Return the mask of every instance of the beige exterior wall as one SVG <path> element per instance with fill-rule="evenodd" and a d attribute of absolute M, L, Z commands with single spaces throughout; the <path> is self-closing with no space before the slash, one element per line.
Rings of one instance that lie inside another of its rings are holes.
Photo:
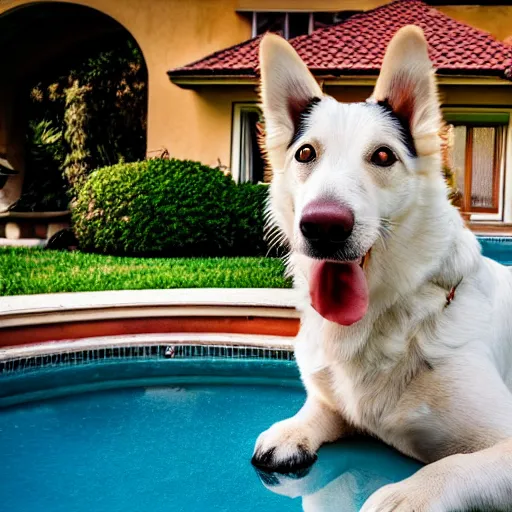
<path fill-rule="evenodd" d="M 484 5 L 472 6 L 452 6 L 449 5 L 436 7 L 441 11 L 452 18 L 490 33 L 500 40 L 505 40 L 512 35 L 512 6 L 488 6 Z"/>
<path fill-rule="evenodd" d="M 216 130 L 208 131 L 215 123 L 209 117 L 216 119 L 222 108 L 213 106 L 196 92 L 183 89 L 171 83 L 167 75 L 168 70 L 198 59 L 208 54 L 250 38 L 251 34 L 250 22 L 243 16 L 237 13 L 235 0 L 72 0 L 68 2 L 91 7 L 110 16 L 130 32 L 142 50 L 148 70 L 148 118 L 147 151 L 149 155 L 156 154 L 164 148 L 168 149 L 172 156 L 200 160 L 208 164 L 216 164 L 216 158 L 226 161 L 230 150 L 216 150 L 219 145 L 215 143 Z M 20 153 L 22 143 L 14 133 L 12 123 L 13 116 L 5 115 L 13 97 L 5 86 L 0 92 L 0 151 L 5 151 L 12 162 L 17 164 L 23 172 Z M 10 178 L 0 193 L 0 211 L 5 210 L 20 194 L 22 178 Z M 43 0 L 8 0 L 0 3 L 0 15 L 7 14 L 12 9 L 42 2 Z M 16 91 L 18 84 L 12 83 L 9 91 Z"/>
<path fill-rule="evenodd" d="M 255 86 L 205 86 L 194 89 L 185 89 L 171 83 L 167 75 L 168 70 L 191 62 L 213 52 L 248 39 L 251 35 L 251 24 L 248 18 L 238 13 L 237 10 L 291 10 L 314 11 L 370 9 L 389 2 L 374 0 L 320 0 L 315 2 L 308 0 L 70 0 L 68 2 L 96 9 L 110 16 L 130 32 L 141 48 L 148 68 L 148 128 L 147 149 L 148 155 L 155 155 L 165 148 L 175 157 L 199 160 L 206 164 L 230 166 L 232 116 L 233 102 L 256 101 Z M 502 40 L 512 34 L 512 7 L 474 6 L 449 6 L 439 8 L 448 15 L 490 32 Z M 23 169 L 23 150 L 20 128 L 13 124 L 18 117 L 13 114 L 13 95 L 18 85 L 10 72 L 4 79 L 0 95 L 0 152 L 5 151 L 13 163 Z M 452 104 L 469 104 L 484 101 L 488 104 L 512 105 L 511 95 L 502 88 L 492 88 L 485 92 L 465 86 L 443 90 Z M 22 177 L 11 178 L 0 194 L 0 211 L 8 206 L 20 192 Z M 327 91 L 346 101 L 366 99 L 370 88 L 347 87 L 336 89 L 327 87 Z M 8 16 L 11 9 L 49 0 L 5 0 L 0 3 L 0 13 Z M 29 54 L 23 62 L 23 68 L 30 68 Z"/>
<path fill-rule="evenodd" d="M 141 48 L 147 65 L 149 81 L 148 116 L 148 153 L 164 147 L 177 157 L 199 158 L 194 148 L 193 135 L 198 129 L 201 118 L 200 106 L 195 93 L 181 89 L 171 83 L 167 75 L 168 70 L 198 59 L 208 54 L 245 40 L 251 36 L 251 27 L 247 19 L 237 13 L 235 0 L 81 0 L 71 0 L 70 3 L 91 7 L 110 16 L 130 32 Z M 13 0 L 0 3 L 0 15 L 16 7 L 38 3 L 49 0 Z"/>
<path fill-rule="evenodd" d="M 239 11 L 265 11 L 286 12 L 299 11 L 330 12 L 358 10 L 367 10 L 375 8 L 391 2 L 384 0 L 237 0 L 237 7 Z"/>
<path fill-rule="evenodd" d="M 234 103 L 252 103 L 258 101 L 254 86 L 219 86 L 217 87 L 205 87 L 197 91 L 197 103 L 202 115 L 201 125 L 196 136 L 197 145 L 196 150 L 202 155 L 201 162 L 215 166 L 219 164 L 227 167 L 231 167 L 231 136 L 233 107 Z"/>
<path fill-rule="evenodd" d="M 443 106 L 480 107 L 484 109 L 487 107 L 501 107 L 512 108 L 512 85 L 495 85 L 489 86 L 477 85 L 439 85 L 439 97 Z M 371 95 L 373 87 L 369 86 L 354 87 L 346 86 L 334 86 L 324 85 L 324 91 L 338 100 L 343 102 L 364 101 Z"/>

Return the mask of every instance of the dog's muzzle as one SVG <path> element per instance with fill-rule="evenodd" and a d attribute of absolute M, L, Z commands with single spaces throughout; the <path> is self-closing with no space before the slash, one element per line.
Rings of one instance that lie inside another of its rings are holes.
<path fill-rule="evenodd" d="M 333 201 L 315 201 L 308 204 L 303 211 L 299 226 L 302 234 L 312 250 L 316 254 L 328 257 L 340 250 L 350 236 L 353 230 L 355 221 L 353 211 L 348 207 Z"/>

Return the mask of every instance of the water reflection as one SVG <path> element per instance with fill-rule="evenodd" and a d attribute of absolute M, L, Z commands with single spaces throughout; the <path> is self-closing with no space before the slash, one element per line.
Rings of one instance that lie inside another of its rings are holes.
<path fill-rule="evenodd" d="M 302 497 L 302 509 L 306 512 L 313 512 L 340 510 L 344 512 L 358 512 L 368 497 L 381 486 L 407 478 L 421 467 L 421 464 L 406 457 L 376 440 L 364 438 L 353 438 L 322 447 L 318 454 L 318 460 L 312 467 L 297 474 L 284 475 L 257 471 L 263 485 L 272 492 L 292 498 Z"/>

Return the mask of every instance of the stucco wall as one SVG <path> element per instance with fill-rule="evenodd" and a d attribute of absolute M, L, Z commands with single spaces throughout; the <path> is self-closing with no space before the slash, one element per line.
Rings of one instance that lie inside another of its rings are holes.
<path fill-rule="evenodd" d="M 175 156 L 197 158 L 191 136 L 197 128 L 201 116 L 194 93 L 181 89 L 170 82 L 166 73 L 170 69 L 190 62 L 215 51 L 237 43 L 250 37 L 250 22 L 235 12 L 235 0 L 84 0 L 80 1 L 72 0 L 71 3 L 92 7 L 112 17 L 128 30 L 138 43 L 145 58 L 149 76 L 148 121 L 148 153 L 165 146 Z M 39 3 L 43 0 L 19 0 L 3 2 L 0 6 L 0 14 L 16 6 Z"/>
<path fill-rule="evenodd" d="M 439 98 L 442 105 L 464 107 L 480 107 L 484 109 L 487 107 L 495 108 L 500 107 L 512 108 L 512 87 L 508 85 L 439 85 Z M 372 87 L 368 86 L 355 87 L 345 86 L 331 86 L 325 85 L 324 91 L 338 100 L 343 102 L 364 101 L 371 95 Z"/>
<path fill-rule="evenodd" d="M 436 7 L 441 11 L 447 15 L 457 20 L 493 34 L 498 40 L 504 40 L 512 35 L 512 6 L 492 6 L 488 5 L 466 6 L 452 6 L 448 5 Z"/>
<path fill-rule="evenodd" d="M 72 3 L 94 8 L 112 17 L 131 33 L 141 48 L 145 58 L 149 77 L 147 153 L 153 156 L 165 148 L 175 157 L 199 160 L 209 165 L 230 165 L 232 103 L 238 101 L 254 101 L 257 97 L 253 86 L 225 87 L 215 86 L 196 89 L 185 89 L 171 83 L 167 75 L 168 70 L 193 61 L 213 52 L 248 39 L 251 34 L 251 24 L 247 18 L 237 13 L 237 9 L 308 10 L 313 5 L 314 10 L 369 9 L 386 2 L 379 0 L 366 0 L 343 2 L 336 0 L 324 0 L 315 3 L 304 0 L 124 0 L 68 0 Z M 439 8 L 448 15 L 488 31 L 502 39 L 512 34 L 512 6 L 448 6 Z M 0 92 L 0 151 L 7 149 L 13 160 L 22 168 L 22 142 L 19 131 L 13 124 L 11 92 L 18 88 L 13 74 L 9 73 L 3 79 L 3 88 Z M 512 104 L 510 96 L 503 88 L 486 94 L 468 88 L 446 89 L 451 104 L 472 104 L 475 100 L 475 94 L 488 104 Z M 21 178 L 10 178 L 8 184 L 0 194 L 0 211 L 19 193 Z M 347 101 L 364 99 L 370 89 L 348 87 L 334 94 Z M 0 3 L 0 14 L 8 16 L 11 9 L 49 0 L 5 0 Z"/>
<path fill-rule="evenodd" d="M 389 3 L 389 0 L 309 0 L 238 0 L 237 5 L 239 10 L 253 11 L 251 10 L 284 12 L 285 11 L 304 11 L 327 12 L 334 12 L 344 10 L 367 10 L 372 9 L 384 4 Z"/>
<path fill-rule="evenodd" d="M 233 107 L 234 103 L 257 102 L 257 96 L 254 87 L 248 86 L 221 86 L 217 87 L 207 87 L 200 89 L 196 92 L 196 101 L 201 114 L 201 126 L 194 137 L 197 145 L 196 150 L 202 155 L 201 160 L 206 164 L 215 166 L 219 164 L 229 167 L 231 163 L 231 134 Z"/>
<path fill-rule="evenodd" d="M 199 98 L 196 92 L 182 89 L 169 81 L 167 71 L 249 38 L 251 34 L 250 21 L 236 12 L 235 0 L 70 0 L 71 3 L 94 8 L 112 17 L 131 33 L 139 45 L 145 58 L 148 71 L 148 119 L 147 154 L 156 154 L 165 147 L 173 156 L 200 160 L 211 164 L 218 152 L 209 153 L 214 144 L 210 139 L 216 135 L 206 135 L 204 125 L 212 126 L 212 121 L 205 121 L 212 109 L 209 103 Z M 10 178 L 0 195 L 0 211 L 6 208 L 15 196 L 19 194 L 20 178 Z M 11 9 L 42 3 L 43 0 L 8 0 L 0 3 L 0 15 L 8 16 Z M 11 128 L 7 118 L 3 116 L 2 104 L 11 102 L 12 96 L 4 94 L 0 101 L 0 131 L 10 132 Z M 11 158 L 19 143 L 9 134 L 10 142 L 0 136 L 0 147 L 4 141 L 7 146 L 0 149 L 7 149 Z M 229 151 L 219 152 L 219 157 L 225 160 Z M 16 84 L 12 83 L 12 89 L 16 90 Z M 8 74 L 3 80 L 9 80 Z"/>

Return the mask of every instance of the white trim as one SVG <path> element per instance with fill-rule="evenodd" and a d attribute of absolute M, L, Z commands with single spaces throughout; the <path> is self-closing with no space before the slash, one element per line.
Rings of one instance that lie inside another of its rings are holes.
<path fill-rule="evenodd" d="M 244 76 L 238 75 L 208 76 L 200 75 L 169 75 L 171 81 L 175 84 L 184 87 L 206 85 L 212 86 L 235 85 L 253 85 L 258 83 L 258 79 L 254 76 Z M 510 87 L 510 82 L 506 80 L 492 77 L 466 77 L 462 76 L 456 77 L 443 76 L 437 75 L 437 83 L 442 86 L 447 85 L 503 86 Z M 374 86 L 376 82 L 377 76 L 347 76 L 343 78 L 332 78 L 319 75 L 314 78 L 324 81 L 327 87 L 348 86 L 354 87 L 365 86 Z M 499 109 L 503 111 L 508 109 Z"/>
<path fill-rule="evenodd" d="M 252 38 L 254 38 L 258 35 L 257 32 L 257 12 L 255 11 L 253 11 L 252 16 Z"/>
<path fill-rule="evenodd" d="M 70 311 L 95 310 L 99 308 L 115 309 L 129 307 L 136 309 L 144 307 L 220 306 L 239 307 L 244 306 L 253 307 L 277 307 L 292 308 L 295 304 L 295 293 L 294 289 L 274 288 L 211 288 L 185 289 L 133 290 L 105 291 L 95 292 L 78 292 L 8 296 L 0 297 L 0 318 L 10 315 L 40 314 L 49 312 L 58 313 Z"/>
<path fill-rule="evenodd" d="M 481 107 L 448 107 L 442 109 L 443 114 L 454 113 L 507 113 L 509 116 L 509 122 L 506 127 L 505 142 L 505 149 L 500 169 L 500 187 L 498 213 L 494 214 L 487 213 L 471 214 L 470 220 L 478 222 L 483 221 L 511 222 L 512 216 L 512 205 L 508 204 L 512 202 L 512 168 L 511 164 L 512 160 L 512 108 L 503 108 Z"/>
<path fill-rule="evenodd" d="M 237 183 L 239 183 L 240 171 L 240 158 L 241 146 L 240 142 L 241 136 L 241 128 L 240 115 L 243 105 L 235 104 L 234 103 L 233 108 L 231 148 L 231 156 L 230 169 L 233 180 Z"/>
<path fill-rule="evenodd" d="M 232 131 L 231 146 L 231 161 L 230 166 L 231 174 L 235 182 L 239 184 L 240 176 L 241 141 L 241 111 L 247 111 L 260 112 L 260 110 L 257 103 L 251 103 L 234 103 L 233 106 Z"/>
<path fill-rule="evenodd" d="M 472 221 L 504 221 L 504 197 L 503 190 L 504 192 L 505 174 L 505 154 L 507 150 L 508 136 L 508 124 L 507 128 L 504 141 L 503 142 L 505 145 L 503 156 L 500 166 L 499 189 L 499 194 L 498 213 L 494 214 L 488 213 L 477 213 L 471 214 L 470 219 Z M 509 119 L 509 125 L 510 123 L 510 117 Z"/>
<path fill-rule="evenodd" d="M 310 35 L 314 30 L 314 13 L 312 12 L 309 13 L 308 28 L 308 35 Z"/>
<path fill-rule="evenodd" d="M 505 183 L 504 198 L 504 211 L 503 220 L 506 224 L 512 222 L 512 150 L 512 109 L 511 111 L 507 132 L 506 141 L 506 146 L 504 154 L 504 166 L 506 170 L 504 174 Z"/>
<path fill-rule="evenodd" d="M 285 14 L 283 31 L 284 33 L 284 37 L 287 41 L 289 38 L 289 14 L 287 11 Z"/>

